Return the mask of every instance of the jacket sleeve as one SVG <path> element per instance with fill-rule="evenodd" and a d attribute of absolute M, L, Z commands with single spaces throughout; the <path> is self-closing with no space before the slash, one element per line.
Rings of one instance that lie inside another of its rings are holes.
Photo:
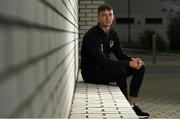
<path fill-rule="evenodd" d="M 127 67 L 129 66 L 129 62 L 124 60 L 125 61 L 116 61 L 112 60 L 104 55 L 102 48 L 102 44 L 99 42 L 98 41 L 97 37 L 95 36 L 91 36 L 93 35 L 87 37 L 87 35 L 86 37 L 85 35 L 84 40 L 86 40 L 86 43 L 85 44 L 88 52 L 91 57 L 97 62 L 99 66 L 104 67 L 106 67 L 112 65 L 119 65 Z"/>
<path fill-rule="evenodd" d="M 127 56 L 123 51 L 120 44 L 120 41 L 116 33 L 114 33 L 114 42 L 113 51 L 116 57 L 120 60 L 125 60 L 130 61 L 131 59 L 131 57 Z"/>

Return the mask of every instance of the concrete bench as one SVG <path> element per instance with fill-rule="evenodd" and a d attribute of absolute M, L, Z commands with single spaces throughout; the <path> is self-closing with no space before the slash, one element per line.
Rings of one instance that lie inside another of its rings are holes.
<path fill-rule="evenodd" d="M 116 85 L 102 85 L 98 84 L 84 83 L 81 76 L 79 76 L 79 80 L 77 82 L 74 96 L 70 114 L 69 118 L 72 119 L 89 119 L 93 118 L 96 119 L 118 119 L 122 118 L 123 119 L 138 119 L 138 117 L 137 116 L 120 90 Z"/>

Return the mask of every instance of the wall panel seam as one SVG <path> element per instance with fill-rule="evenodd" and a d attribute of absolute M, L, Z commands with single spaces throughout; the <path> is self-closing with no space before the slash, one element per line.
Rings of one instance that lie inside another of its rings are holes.
<path fill-rule="evenodd" d="M 42 3 L 51 9 L 56 13 L 62 17 L 75 27 L 78 29 L 78 26 L 77 26 L 70 20 L 65 16 L 57 9 L 50 3 L 48 1 L 44 0 L 40 0 Z"/>
<path fill-rule="evenodd" d="M 76 18 L 70 10 L 67 5 L 64 1 L 65 0 L 62 0 L 62 2 L 66 8 L 73 17 L 77 24 L 78 24 L 78 22 Z M 73 8 L 72 7 L 72 9 L 73 9 Z"/>
<path fill-rule="evenodd" d="M 51 78 L 59 67 L 60 66 L 64 63 L 64 62 L 70 55 L 74 50 L 74 46 L 72 49 L 65 57 L 56 67 L 50 74 L 46 79 L 45 77 L 45 81 L 40 84 L 36 88 L 33 92 L 27 99 L 26 101 L 25 99 L 24 103 L 23 101 L 19 107 L 17 107 L 17 108 L 14 112 L 10 117 L 14 117 L 16 116 L 21 112 L 28 106 L 26 105 L 30 105 L 35 97 L 37 96 L 40 90 L 42 90 L 45 85 L 49 82 Z M 63 74 L 60 79 L 62 79 L 62 78 L 66 72 L 66 70 L 69 68 L 67 67 L 65 71 L 64 70 Z M 73 59 L 72 57 L 71 61 Z M 61 83 L 61 80 L 60 81 Z"/>
<path fill-rule="evenodd" d="M 31 22 L 21 19 L 8 16 L 2 15 L 0 13 L 0 25 L 13 26 L 18 26 L 28 28 L 32 28 L 41 30 L 45 30 L 59 32 L 67 32 L 71 33 L 78 34 L 78 32 L 66 30 L 65 29 L 61 29 L 48 26 L 47 26 L 40 24 Z"/>
<path fill-rule="evenodd" d="M 49 56 L 53 54 L 64 47 L 66 47 L 66 46 L 71 44 L 72 43 L 73 43 L 77 40 L 79 39 L 75 39 L 75 40 L 69 42 L 63 45 L 61 45 L 61 46 L 50 51 L 39 56 L 35 58 L 32 58 L 24 62 L 25 63 L 18 64 L 9 68 L 6 70 L 0 73 L 0 84 L 8 80 L 4 80 L 6 79 L 12 75 L 17 73 L 25 69 L 31 65 Z"/>

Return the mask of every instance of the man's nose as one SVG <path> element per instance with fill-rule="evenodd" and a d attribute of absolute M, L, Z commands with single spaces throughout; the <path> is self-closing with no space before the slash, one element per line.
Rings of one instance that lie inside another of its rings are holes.
<path fill-rule="evenodd" d="M 106 20 L 110 19 L 108 18 L 110 17 L 106 16 Z"/>

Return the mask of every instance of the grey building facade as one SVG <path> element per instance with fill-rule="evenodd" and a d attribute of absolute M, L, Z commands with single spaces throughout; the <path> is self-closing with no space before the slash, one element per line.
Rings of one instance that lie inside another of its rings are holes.
<path fill-rule="evenodd" d="M 167 36 L 166 31 L 167 33 L 167 27 L 169 20 L 179 9 L 179 0 L 106 0 L 106 3 L 110 4 L 114 9 L 115 18 L 114 22 L 114 26 L 118 33 L 121 40 L 125 40 L 125 41 L 129 40 L 129 36 L 132 41 L 136 41 L 139 37 L 139 33 L 143 31 L 145 29 L 149 29 L 154 30 L 158 33 L 167 41 Z"/>

